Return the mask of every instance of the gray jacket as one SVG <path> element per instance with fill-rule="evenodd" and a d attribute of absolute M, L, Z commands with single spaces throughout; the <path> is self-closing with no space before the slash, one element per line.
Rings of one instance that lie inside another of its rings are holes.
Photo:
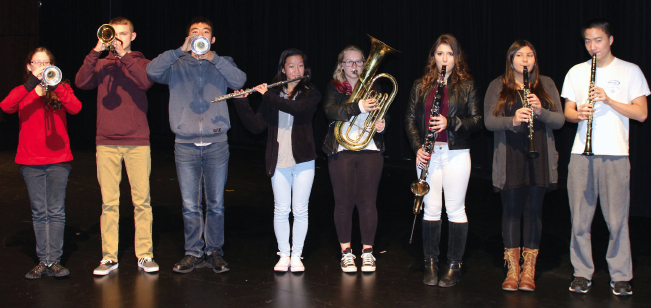
<path fill-rule="evenodd" d="M 170 93 L 169 104 L 169 120 L 171 129 L 176 135 L 176 143 L 210 143 L 228 140 L 226 133 L 230 127 L 230 120 L 226 101 L 211 103 L 213 99 L 226 93 L 228 87 L 232 89 L 240 89 L 246 81 L 246 74 L 237 68 L 231 57 L 221 57 L 216 54 L 211 61 L 204 60 L 200 61 L 178 48 L 178 49 L 166 51 L 151 61 L 147 67 L 147 75 L 156 82 L 168 85 Z"/>
<path fill-rule="evenodd" d="M 494 116 L 493 111 L 498 101 L 503 85 L 503 77 L 499 77 L 492 81 L 486 93 L 484 101 L 484 121 L 487 129 L 494 132 L 494 146 L 492 170 L 492 176 L 493 186 L 503 190 L 506 180 L 506 136 L 505 131 L 510 130 L 514 132 L 518 132 L 521 126 L 513 126 L 513 117 Z M 554 111 L 543 109 L 538 119 L 545 124 L 547 136 L 548 162 L 550 179 L 550 183 L 558 183 L 558 152 L 556 151 L 554 137 L 552 130 L 561 128 L 565 121 L 565 118 L 561 106 L 559 93 L 552 79 L 541 75 L 539 78 L 544 89 L 558 107 L 558 110 Z"/>

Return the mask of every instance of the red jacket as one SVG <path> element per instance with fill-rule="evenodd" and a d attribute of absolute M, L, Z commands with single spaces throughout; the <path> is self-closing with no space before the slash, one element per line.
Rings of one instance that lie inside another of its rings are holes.
<path fill-rule="evenodd" d="M 152 80 L 147 77 L 146 67 L 150 60 L 146 59 L 140 52 L 134 51 L 128 53 L 122 58 L 117 57 L 111 52 L 104 59 L 99 59 L 101 53 L 92 50 L 86 57 L 75 78 L 75 83 L 78 88 L 86 90 L 97 88 L 97 118 L 96 145 L 150 145 L 149 139 L 150 133 L 146 114 L 148 107 L 146 92 L 153 84 Z"/>
<path fill-rule="evenodd" d="M 13 113 L 18 111 L 20 124 L 19 141 L 15 162 L 24 165 L 39 165 L 60 163 L 72 160 L 67 130 L 66 111 L 71 114 L 77 114 L 81 109 L 81 103 L 74 94 L 69 84 L 60 84 L 54 91 L 63 105 L 60 110 L 46 110 L 42 98 L 37 94 L 35 89 L 29 92 L 21 85 L 13 89 L 10 93 L 0 104 L 0 108 L 7 113 Z"/>

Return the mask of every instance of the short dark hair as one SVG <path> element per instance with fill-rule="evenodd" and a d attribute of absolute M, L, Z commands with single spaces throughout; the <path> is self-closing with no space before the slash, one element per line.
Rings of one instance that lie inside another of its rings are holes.
<path fill-rule="evenodd" d="M 213 33 L 213 25 L 211 21 L 209 19 L 202 16 L 198 16 L 198 17 L 193 18 L 187 26 L 186 33 L 189 34 L 191 29 L 192 25 L 200 23 L 203 23 L 209 26 L 211 33 Z"/>
<path fill-rule="evenodd" d="M 587 29 L 591 29 L 595 28 L 600 29 L 609 37 L 612 36 L 612 27 L 608 20 L 607 20 L 603 18 L 594 18 L 585 23 L 582 29 L 581 36 L 581 37 L 585 39 L 585 32 Z"/>
<path fill-rule="evenodd" d="M 116 17 L 109 21 L 109 25 L 126 25 L 130 27 L 131 32 L 134 32 L 134 27 L 132 22 L 128 19 L 124 17 Z"/>

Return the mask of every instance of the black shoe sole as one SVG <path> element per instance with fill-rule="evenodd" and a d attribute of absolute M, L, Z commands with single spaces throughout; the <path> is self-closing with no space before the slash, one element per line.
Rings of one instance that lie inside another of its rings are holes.
<path fill-rule="evenodd" d="M 179 273 L 188 273 L 192 272 L 195 268 L 202 268 L 206 266 L 206 265 L 204 261 L 200 262 L 202 263 L 196 264 L 192 267 L 184 270 L 176 268 L 175 266 L 173 269 L 173 271 Z"/>

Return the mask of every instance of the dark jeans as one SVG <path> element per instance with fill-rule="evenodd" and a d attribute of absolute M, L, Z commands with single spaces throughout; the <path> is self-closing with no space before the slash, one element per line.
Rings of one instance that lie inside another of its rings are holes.
<path fill-rule="evenodd" d="M 334 217 L 339 243 L 350 243 L 351 236 L 353 209 L 357 206 L 360 222 L 362 245 L 373 246 L 377 225 L 377 214 L 376 203 L 378 187 L 383 167 L 384 158 L 379 151 L 342 151 L 329 156 L 329 171 L 334 192 L 335 206 Z"/>
<path fill-rule="evenodd" d="M 543 199 L 547 188 L 527 185 L 513 189 L 504 190 L 500 191 L 503 208 L 502 225 L 502 232 L 505 248 L 516 248 L 520 247 L 521 219 L 523 222 L 523 228 L 524 248 L 539 249 L 542 227 L 542 209 Z"/>
<path fill-rule="evenodd" d="M 39 260 L 45 264 L 49 264 L 60 260 L 62 254 L 64 230 L 65 226 L 65 200 L 67 181 L 70 171 L 69 165 L 48 164 L 46 165 L 24 165 L 20 170 L 24 178 L 26 184 L 31 205 L 33 224 L 36 240 L 36 250 Z"/>

